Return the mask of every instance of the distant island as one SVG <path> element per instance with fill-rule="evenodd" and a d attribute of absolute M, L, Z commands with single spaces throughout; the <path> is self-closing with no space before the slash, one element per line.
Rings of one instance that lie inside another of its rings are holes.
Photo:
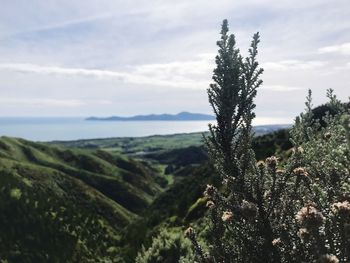
<path fill-rule="evenodd" d="M 215 120 L 215 117 L 211 115 L 205 114 L 195 113 L 185 112 L 181 112 L 179 113 L 174 115 L 170 114 L 157 114 L 143 115 L 139 115 L 128 117 L 113 116 L 109 117 L 102 118 L 100 117 L 90 117 L 85 119 L 85 120 L 92 121 L 204 121 Z"/>

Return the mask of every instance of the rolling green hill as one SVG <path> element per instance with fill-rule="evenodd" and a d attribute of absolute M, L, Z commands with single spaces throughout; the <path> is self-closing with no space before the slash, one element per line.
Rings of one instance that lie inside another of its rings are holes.
<path fill-rule="evenodd" d="M 136 218 L 152 201 L 157 194 L 163 190 L 157 182 L 160 176 L 157 171 L 146 164 L 99 150 L 95 151 L 75 149 L 70 149 L 39 143 L 35 143 L 21 139 L 2 137 L 0 141 L 0 205 L 1 209 L 0 220 L 0 258 L 15 262 L 20 259 L 27 258 L 27 262 L 43 262 L 47 261 L 60 262 L 88 260 L 83 262 L 97 262 L 105 260 L 117 260 L 119 253 L 118 248 L 121 230 Z"/>

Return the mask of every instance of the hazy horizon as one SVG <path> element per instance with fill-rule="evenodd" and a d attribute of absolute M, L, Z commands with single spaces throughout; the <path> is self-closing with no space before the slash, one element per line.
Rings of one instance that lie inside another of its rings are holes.
<path fill-rule="evenodd" d="M 21 115 L 13 116 L 0 116 L 0 120 L 8 119 L 11 120 L 18 120 L 18 123 L 22 123 L 20 122 L 27 119 L 56 119 L 85 119 L 91 117 L 103 118 L 114 117 L 133 117 L 139 115 L 151 115 L 155 113 L 145 114 L 125 115 L 119 115 L 115 114 L 111 115 L 103 115 L 99 116 L 95 115 L 82 116 L 62 116 L 56 115 L 46 116 L 42 115 L 34 116 L 19 116 Z M 256 126 L 263 125 L 261 126 L 268 125 L 290 125 L 294 122 L 283 118 L 262 118 L 256 117 L 253 121 L 253 125 Z M 171 120 L 168 122 L 205 122 L 202 120 Z M 142 120 L 130 120 L 124 121 L 122 120 L 118 122 L 143 122 Z M 106 120 L 109 122 L 117 122 L 116 120 Z M 160 120 L 156 120 L 153 122 L 165 122 Z M 163 114 L 169 114 L 171 113 L 160 113 L 156 115 Z M 206 114 L 208 113 L 198 113 L 200 114 Z M 197 113 L 199 112 L 190 112 L 193 113 Z M 172 115 L 177 115 L 176 114 L 171 114 Z M 214 116 L 211 113 L 210 115 Z M 151 121 L 144 121 L 149 122 Z M 1 127 L 0 130 L 1 132 Z"/>

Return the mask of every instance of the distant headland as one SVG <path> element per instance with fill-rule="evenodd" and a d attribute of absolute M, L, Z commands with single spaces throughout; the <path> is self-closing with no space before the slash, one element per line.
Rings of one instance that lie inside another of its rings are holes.
<path fill-rule="evenodd" d="M 215 120 L 215 117 L 211 115 L 198 113 L 182 112 L 181 112 L 177 114 L 158 114 L 142 115 L 138 115 L 127 117 L 114 116 L 108 117 L 89 117 L 84 120 L 93 121 L 206 121 Z"/>

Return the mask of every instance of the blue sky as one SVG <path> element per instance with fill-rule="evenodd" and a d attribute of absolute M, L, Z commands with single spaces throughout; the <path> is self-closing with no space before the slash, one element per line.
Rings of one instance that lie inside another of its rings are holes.
<path fill-rule="evenodd" d="M 258 92 L 256 124 L 290 122 L 304 107 L 304 99 L 310 87 L 313 91 L 315 104 L 325 102 L 326 88 L 333 88 L 340 99 L 346 100 L 350 94 L 350 0 L 310 0 L 306 1 L 266 0 L 227 1 L 197 0 L 188 1 L 146 0 L 125 1 L 113 0 L 30 0 L 1 0 L 0 16 L 0 116 L 88 116 L 131 115 L 143 113 L 176 113 L 184 110 L 194 112 L 211 113 L 207 98 L 206 90 L 210 82 L 217 48 L 215 44 L 219 36 L 220 24 L 225 17 L 229 20 L 231 30 L 236 36 L 239 48 L 245 53 L 254 32 L 259 31 L 261 35 L 259 60 L 265 71 L 263 75 L 264 84 Z"/>

